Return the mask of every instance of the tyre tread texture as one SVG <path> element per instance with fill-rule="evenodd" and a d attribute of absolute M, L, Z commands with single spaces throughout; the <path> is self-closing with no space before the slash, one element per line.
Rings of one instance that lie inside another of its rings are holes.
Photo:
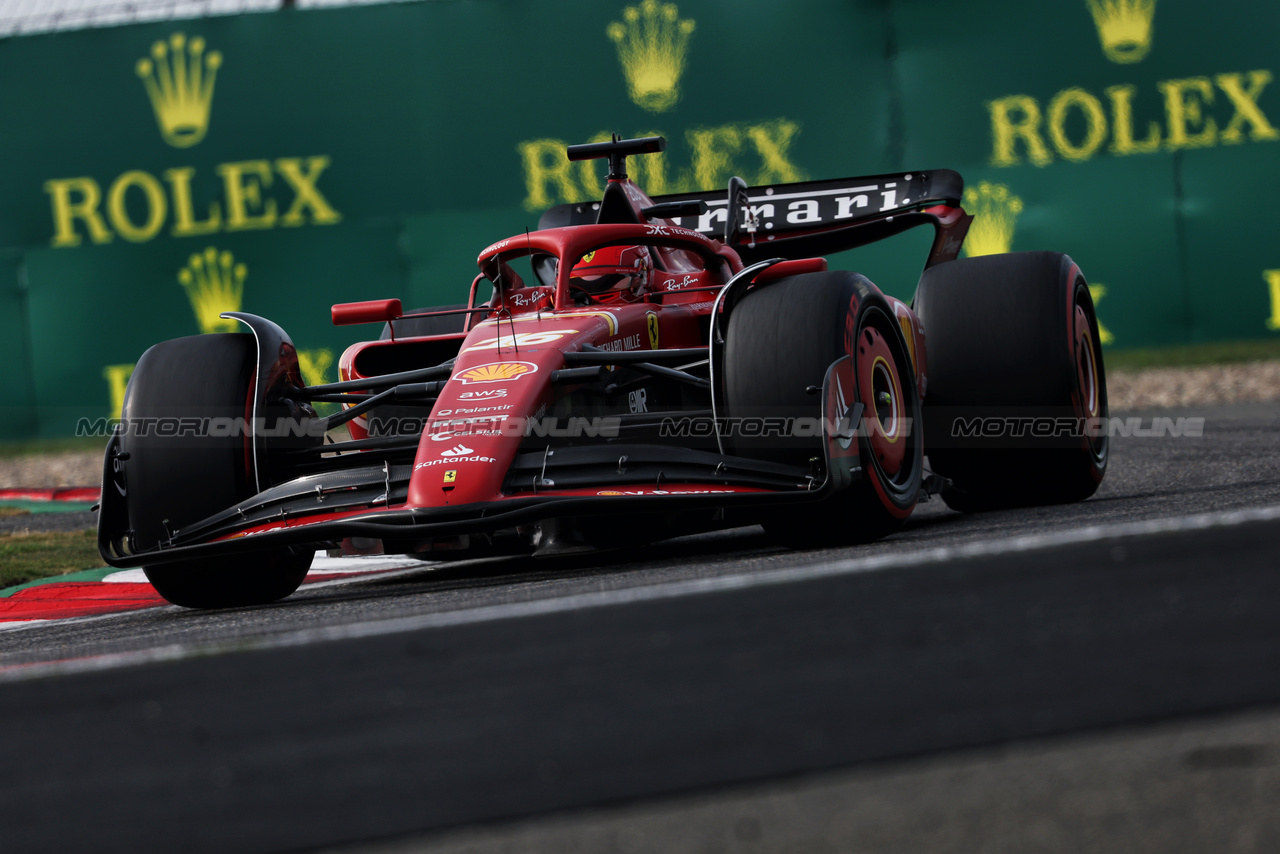
<path fill-rule="evenodd" d="M 137 435 L 132 430 L 122 440 L 128 516 L 135 549 L 151 549 L 179 530 L 233 505 L 253 493 L 252 474 L 243 436 L 179 435 Z M 122 415 L 128 424 L 143 419 L 244 417 L 257 361 L 255 336 L 244 333 L 218 333 L 175 339 L 157 344 L 143 354 L 128 384 Z M 191 608 L 212 608 L 262 604 L 288 596 L 302 583 L 314 553 L 279 548 L 241 555 L 143 566 L 148 579 L 167 601 Z"/>
<path fill-rule="evenodd" d="M 730 417 L 821 416 L 821 396 L 810 389 L 821 388 L 830 364 L 847 354 L 846 323 L 852 297 L 857 296 L 861 312 L 881 298 L 873 283 L 858 274 L 842 270 L 797 275 L 752 291 L 738 304 L 729 318 L 724 361 L 726 406 Z M 899 529 L 904 521 L 887 512 L 866 477 L 822 503 L 798 510 L 782 508 L 765 521 L 766 530 L 795 548 L 876 541 Z M 799 464 L 823 453 L 819 439 L 777 438 L 768 446 L 731 445 L 730 450 L 741 455 Z M 917 416 L 918 398 L 904 347 L 899 343 L 900 358 L 906 365 L 904 381 L 908 383 Z M 910 488 L 908 507 L 914 506 L 918 486 Z M 920 466 L 917 440 L 915 475 L 918 481 Z M 895 323 L 887 333 L 900 336 Z M 870 455 L 863 443 L 864 463 Z"/>
<path fill-rule="evenodd" d="M 1073 502 L 1093 494 L 1105 470 L 1105 453 L 1099 470 L 1089 455 L 1058 440 L 1040 446 L 992 447 L 992 443 L 958 439 L 952 426 L 957 416 L 1017 415 L 1054 417 L 1073 412 L 1073 395 L 1077 389 L 1074 348 L 1069 330 L 1076 322 L 1069 306 L 1078 288 L 1085 287 L 1083 279 L 1073 276 L 1074 261 L 1062 253 L 1039 251 L 986 256 L 950 261 L 925 271 L 913 305 L 924 326 L 929 354 L 929 383 L 924 409 L 926 448 L 932 469 L 952 480 L 943 497 L 950 507 L 967 512 L 999 508 Z M 1105 382 L 1100 351 L 1096 352 L 1105 415 Z M 1087 304 L 1096 348 L 1096 318 Z"/>

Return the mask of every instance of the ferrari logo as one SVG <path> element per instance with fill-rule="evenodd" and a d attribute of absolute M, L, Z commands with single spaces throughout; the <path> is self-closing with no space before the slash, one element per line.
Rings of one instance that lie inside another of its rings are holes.
<path fill-rule="evenodd" d="M 454 484 L 457 477 L 457 470 L 449 470 L 444 472 L 443 481 L 446 484 Z"/>
<path fill-rule="evenodd" d="M 647 312 L 647 325 L 650 348 L 654 350 L 659 349 L 659 322 L 657 314 L 653 312 Z"/>

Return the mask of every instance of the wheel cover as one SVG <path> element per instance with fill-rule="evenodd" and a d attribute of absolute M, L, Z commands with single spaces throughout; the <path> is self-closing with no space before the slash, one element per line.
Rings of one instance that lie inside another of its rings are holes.
<path fill-rule="evenodd" d="M 1084 304 L 1077 300 L 1074 307 L 1074 342 L 1077 397 L 1075 401 L 1079 416 L 1086 418 L 1087 428 L 1083 433 L 1083 444 L 1092 459 L 1095 473 L 1095 479 L 1101 479 L 1100 467 L 1105 464 L 1107 453 L 1107 429 L 1102 420 L 1105 415 L 1105 385 L 1101 375 L 1090 313 Z"/>
<path fill-rule="evenodd" d="M 1077 304 L 1075 308 L 1075 344 L 1077 376 L 1081 407 L 1086 418 L 1096 418 L 1101 416 L 1100 387 L 1089 320 L 1088 316 L 1083 306 Z"/>
<path fill-rule="evenodd" d="M 885 473 L 891 477 L 896 476 L 901 470 L 907 449 L 905 400 L 896 362 L 889 344 L 876 328 L 868 326 L 861 330 L 858 337 L 856 363 L 857 367 L 858 399 L 865 404 L 864 424 L 870 448 Z"/>

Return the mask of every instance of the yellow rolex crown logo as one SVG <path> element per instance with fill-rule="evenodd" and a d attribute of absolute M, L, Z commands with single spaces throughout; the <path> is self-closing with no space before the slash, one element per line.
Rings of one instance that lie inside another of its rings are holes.
<path fill-rule="evenodd" d="M 1023 203 L 1020 198 L 1012 194 L 1007 186 L 983 181 L 975 187 L 967 187 L 963 193 L 963 208 L 974 217 L 963 247 L 966 255 L 970 257 L 1010 252 L 1018 215 L 1023 211 Z"/>
<path fill-rule="evenodd" d="M 1092 15 L 1106 56 L 1114 62 L 1126 64 L 1139 62 L 1145 57 L 1151 47 L 1151 28 L 1155 12 L 1156 0 L 1085 0 Z"/>
<path fill-rule="evenodd" d="M 606 31 L 610 39 L 615 42 L 631 99 L 639 106 L 653 112 L 662 112 L 671 108 L 679 99 L 678 83 L 683 72 L 688 45 L 696 23 L 692 20 L 680 20 L 677 6 L 672 3 L 662 3 L 657 0 L 644 0 L 639 5 L 626 7 L 623 13 L 623 21 L 610 23 Z"/>
<path fill-rule="evenodd" d="M 333 351 L 324 347 L 306 350 L 297 350 L 300 371 L 304 381 L 308 386 L 325 384 L 326 380 L 326 375 L 333 362 Z"/>
<path fill-rule="evenodd" d="M 1096 317 L 1097 311 L 1097 305 L 1102 298 L 1106 295 L 1108 289 L 1105 285 L 1099 284 L 1090 284 L 1088 287 L 1091 298 L 1095 306 L 1095 319 L 1097 320 L 1099 336 L 1099 341 L 1102 345 L 1107 346 L 1113 344 L 1115 340 L 1115 336 L 1104 326 L 1100 319 Z"/>
<path fill-rule="evenodd" d="M 222 313 L 240 310 L 247 269 L 243 263 L 235 263 L 232 253 L 228 251 L 219 252 L 215 247 L 207 247 L 204 252 L 191 255 L 187 266 L 178 272 L 177 278 L 187 295 L 200 328 L 203 333 L 235 331 L 238 325 L 234 319 L 219 317 Z"/>
<path fill-rule="evenodd" d="M 216 73 L 222 62 L 222 54 L 216 50 L 206 53 L 204 39 L 198 36 L 188 41 L 183 33 L 174 33 L 167 41 L 159 40 L 152 45 L 150 58 L 142 58 L 137 62 L 136 72 L 143 82 L 152 105 L 163 138 L 170 145 L 180 148 L 194 146 L 204 138 L 207 129 Z"/>

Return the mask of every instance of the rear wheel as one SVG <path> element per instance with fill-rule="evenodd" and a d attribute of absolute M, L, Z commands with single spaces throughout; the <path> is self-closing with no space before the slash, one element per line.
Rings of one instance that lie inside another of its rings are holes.
<path fill-rule="evenodd" d="M 1106 382 L 1096 316 L 1086 281 L 1070 257 L 1054 252 L 1023 252 L 951 261 L 925 271 L 915 304 L 928 337 L 930 373 L 926 406 L 926 440 L 931 468 L 951 481 L 942 498 L 953 508 L 964 511 L 1072 502 L 1092 496 L 1104 477 L 1108 459 Z"/>
<path fill-rule="evenodd" d="M 724 360 L 726 409 L 732 418 L 773 419 L 822 418 L 821 389 L 829 367 L 844 356 L 852 356 L 852 370 L 841 390 L 845 404 L 864 403 L 863 426 L 858 438 L 861 478 L 820 504 L 777 513 L 764 523 L 767 530 L 795 546 L 874 541 L 899 529 L 914 508 L 921 485 L 923 462 L 919 433 L 920 401 L 910 360 L 899 329 L 879 290 L 863 277 L 850 272 L 834 271 L 795 276 L 748 293 L 730 316 Z M 763 435 L 758 439 L 733 438 L 733 449 L 736 454 L 802 465 L 823 460 L 822 440 L 785 435 Z"/>
<path fill-rule="evenodd" d="M 210 334 L 165 341 L 149 349 L 139 361 L 127 387 L 122 415 L 129 429 L 120 439 L 122 482 L 133 550 L 139 551 L 165 544 L 183 530 L 255 493 L 252 452 L 246 430 L 235 429 L 236 419 L 252 419 L 252 393 L 257 354 L 254 336 L 247 334 Z M 143 566 L 145 573 L 162 597 L 175 604 L 196 608 L 215 608 L 269 603 L 290 594 L 303 582 L 314 550 L 295 551 L 282 547 L 244 555 Z"/>

